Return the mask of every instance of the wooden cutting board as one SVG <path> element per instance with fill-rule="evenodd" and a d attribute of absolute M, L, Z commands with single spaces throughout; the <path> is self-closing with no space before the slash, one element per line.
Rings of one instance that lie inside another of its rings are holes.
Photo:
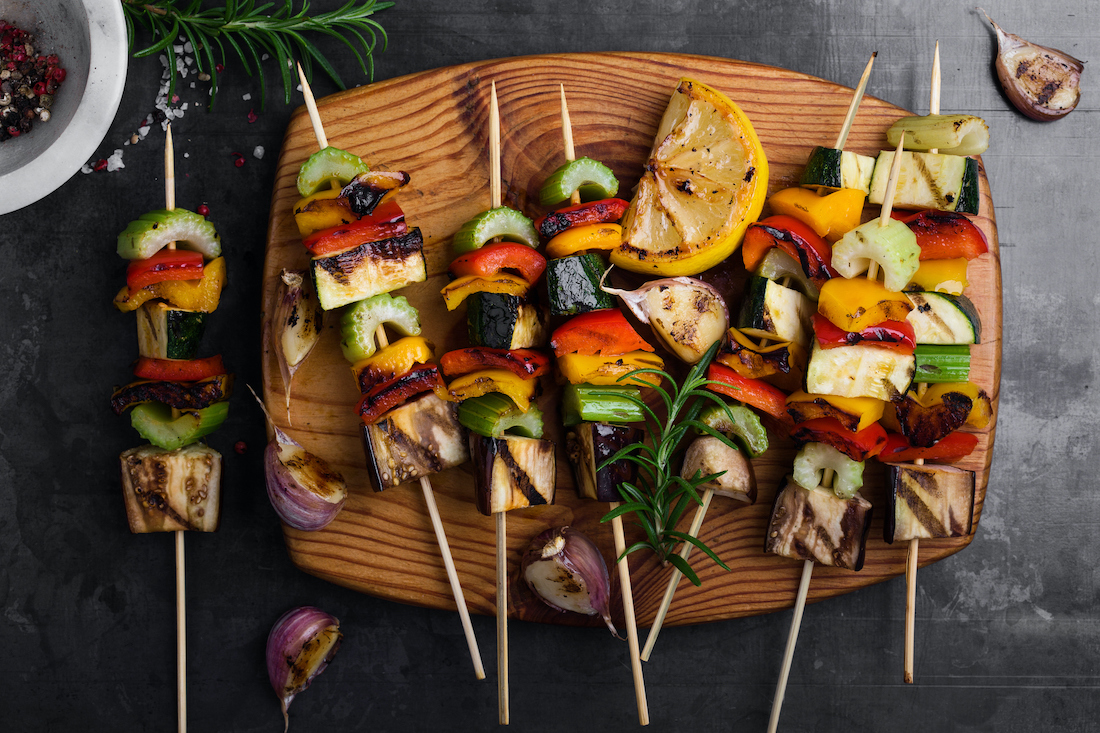
<path fill-rule="evenodd" d="M 566 86 L 577 154 L 609 164 L 621 181 L 621 196 L 629 198 L 674 85 L 684 75 L 712 85 L 732 98 L 752 120 L 770 163 L 769 193 L 795 184 L 812 145 L 833 146 L 851 97 L 851 89 L 791 71 L 724 59 L 686 55 L 617 53 L 552 55 L 485 61 L 405 76 L 321 99 L 317 104 L 331 145 L 354 151 L 376 169 L 408 171 L 413 179 L 398 197 L 410 223 L 423 229 L 429 281 L 400 290 L 419 310 L 424 331 L 440 353 L 467 345 L 464 309 L 448 313 L 439 294 L 452 256 L 449 239 L 461 224 L 489 206 L 488 123 L 490 81 L 496 82 L 501 112 L 504 201 L 533 217 L 546 213 L 536 200 L 541 182 L 563 162 L 558 84 Z M 263 355 L 264 399 L 286 432 L 343 472 L 351 489 L 345 509 L 326 530 L 310 533 L 283 528 L 290 557 L 305 572 L 378 597 L 441 609 L 455 607 L 419 486 L 411 484 L 375 494 L 369 486 L 354 408 L 360 397 L 339 347 L 338 312 L 329 313 L 320 342 L 293 380 L 292 425 L 286 422 L 282 382 L 274 352 L 266 338 Z M 771 431 L 772 448 L 753 463 L 760 488 L 757 504 L 746 507 L 723 497 L 713 500 L 701 536 L 731 567 L 729 574 L 696 552 L 691 557 L 703 586 L 682 582 L 665 624 L 678 625 L 765 613 L 792 606 L 803 563 L 762 552 L 764 532 L 777 486 L 791 468 L 796 446 Z M 517 575 L 520 557 L 531 539 L 547 528 L 572 524 L 597 542 L 610 566 L 614 556 L 610 526 L 599 522 L 608 506 L 578 498 L 560 439 L 556 504 L 509 513 L 510 616 L 521 619 L 575 625 L 599 625 L 596 619 L 551 610 L 534 597 Z M 959 465 L 978 472 L 975 530 L 988 480 L 997 411 L 1001 356 L 1001 277 L 993 205 L 983 169 L 979 223 L 988 238 L 991 252 L 970 263 L 968 292 L 983 317 L 982 344 L 973 348 L 971 378 L 993 397 L 994 419 L 979 435 L 978 450 Z M 469 464 L 431 478 L 470 611 L 495 614 L 495 522 L 475 509 Z M 308 260 L 292 218 L 298 168 L 318 146 L 304 107 L 292 117 L 281 151 L 272 202 L 263 279 L 264 324 L 274 310 L 279 274 L 283 268 L 306 268 Z M 908 543 L 889 545 L 882 541 L 883 469 L 871 460 L 862 492 L 876 507 L 862 572 L 817 567 L 808 594 L 811 603 L 903 574 Z M 860 108 L 845 149 L 872 155 L 886 146 L 885 129 L 906 111 L 868 96 Z M 629 559 L 639 625 L 650 625 L 671 572 L 647 553 L 634 553 Z M 924 566 L 964 549 L 972 537 L 921 541 L 919 560 Z M 737 254 L 718 280 L 736 312 L 745 275 Z M 559 439 L 552 383 L 548 383 L 540 404 L 548 414 L 548 438 Z M 613 617 L 623 623 L 616 573 L 612 572 Z M 628 543 L 640 535 L 628 522 Z"/>

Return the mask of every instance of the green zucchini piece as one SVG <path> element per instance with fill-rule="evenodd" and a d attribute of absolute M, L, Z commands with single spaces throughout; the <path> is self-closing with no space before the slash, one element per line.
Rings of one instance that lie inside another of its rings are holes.
<path fill-rule="evenodd" d="M 131 424 L 140 435 L 154 445 L 165 450 L 174 450 L 193 443 L 217 429 L 228 417 L 229 401 L 219 401 L 201 410 L 184 412 L 176 418 L 172 418 L 172 409 L 167 405 L 157 402 L 150 402 L 136 405 L 131 412 Z"/>
<path fill-rule="evenodd" d="M 357 156 L 347 151 L 330 146 L 313 153 L 300 169 L 297 179 L 297 188 L 300 195 L 304 198 L 315 193 L 323 186 L 335 178 L 341 187 L 346 186 L 358 175 L 369 171 L 369 166 Z"/>
<path fill-rule="evenodd" d="M 757 414 L 742 404 L 717 405 L 712 403 L 702 410 L 697 419 L 702 423 L 723 434 L 740 445 L 751 458 L 759 457 L 767 451 L 769 443 L 766 430 Z"/>
<path fill-rule="evenodd" d="M 954 211 L 974 215 L 978 214 L 980 204 L 978 180 L 979 176 L 978 160 L 971 158 L 966 158 L 962 187 L 957 206 Z"/>
<path fill-rule="evenodd" d="M 834 473 L 831 489 L 839 499 L 851 499 L 862 486 L 865 463 L 854 460 L 832 446 L 824 443 L 811 442 L 802 446 L 796 455 L 793 465 L 793 479 L 798 485 L 810 490 L 816 489 L 820 486 L 824 470 L 831 469 Z"/>
<path fill-rule="evenodd" d="M 854 278 L 867 271 L 871 261 L 877 262 L 884 274 L 883 285 L 890 292 L 901 292 L 919 268 L 920 247 L 912 230 L 899 220 L 889 218 L 884 223 L 877 218 L 848 231 L 832 248 L 832 266 L 842 277 Z"/>
<path fill-rule="evenodd" d="M 499 438 L 506 433 L 531 438 L 541 438 L 543 431 L 543 412 L 533 403 L 525 413 L 509 398 L 502 394 L 494 392 L 462 401 L 458 407 L 458 420 L 464 427 L 473 432 L 486 437 Z"/>
<path fill-rule="evenodd" d="M 914 348 L 915 370 L 914 383 L 923 383 L 968 382 L 971 353 L 968 345 L 937 345 L 919 344 Z"/>
<path fill-rule="evenodd" d="M 586 156 L 566 163 L 557 169 L 545 182 L 540 191 L 540 204 L 544 206 L 556 205 L 570 198 L 579 189 L 582 200 L 599 200 L 614 197 L 618 191 L 618 181 L 613 172 L 605 165 Z"/>
<path fill-rule="evenodd" d="M 427 276 L 426 262 L 423 251 L 423 236 L 419 228 L 414 227 L 404 234 L 381 240 L 368 241 L 342 251 L 310 260 L 310 270 L 319 303 L 324 310 L 330 310 L 401 288 L 412 283 L 425 281 Z"/>
<path fill-rule="evenodd" d="M 748 335 L 758 338 L 766 338 L 779 341 L 793 341 L 807 347 L 812 334 L 811 319 L 816 309 L 813 302 L 801 293 L 760 276 L 751 276 L 746 289 L 736 327 Z"/>
<path fill-rule="evenodd" d="M 193 359 L 197 353 L 204 330 L 206 313 L 175 308 L 162 301 L 147 301 L 137 311 L 136 315 L 139 356 L 161 359 Z"/>
<path fill-rule="evenodd" d="M 556 316 L 570 316 L 615 307 L 615 298 L 601 289 L 600 282 L 607 265 L 598 253 L 588 253 L 550 260 L 547 264 L 546 277 L 550 314 Z"/>
<path fill-rule="evenodd" d="M 469 340 L 472 345 L 503 349 L 531 348 L 540 344 L 543 339 L 543 328 L 537 306 L 527 298 L 505 294 L 478 292 L 467 298 L 467 317 Z"/>
<path fill-rule="evenodd" d="M 792 286 L 815 303 L 819 298 L 819 289 L 806 275 L 800 263 L 789 254 L 778 247 L 774 247 L 763 257 L 754 275 L 778 282 L 785 278 L 789 279 L 787 285 Z"/>
<path fill-rule="evenodd" d="M 345 359 L 353 364 L 373 355 L 377 349 L 376 332 L 378 326 L 386 324 L 404 336 L 414 336 L 422 333 L 417 311 L 404 296 L 393 296 L 388 293 L 383 293 L 357 302 L 345 311 L 341 319 L 341 346 Z"/>
<path fill-rule="evenodd" d="M 463 224 L 453 237 L 452 245 L 456 253 L 466 253 L 480 248 L 494 238 L 517 242 L 537 249 L 539 245 L 539 237 L 532 220 L 516 210 L 506 206 L 501 206 L 484 212 Z"/>
<path fill-rule="evenodd" d="M 834 191 L 843 188 L 858 189 L 868 194 L 875 163 L 874 158 L 852 152 L 816 146 L 811 152 L 799 184 L 805 187 Z"/>
<path fill-rule="evenodd" d="M 641 394 L 639 388 L 626 386 L 602 386 L 586 384 L 568 384 L 563 388 L 561 399 L 562 418 L 564 426 L 573 426 L 583 422 L 598 423 L 620 423 L 641 422 L 645 420 L 645 415 L 642 409 L 634 400 L 641 400 Z"/>
<path fill-rule="evenodd" d="M 966 296 L 935 292 L 920 291 L 905 293 L 914 307 L 905 319 L 913 326 L 916 344 L 980 344 L 981 323 L 976 307 Z"/>
<path fill-rule="evenodd" d="M 904 131 L 905 137 L 905 150 L 925 151 L 935 149 L 942 154 L 965 156 L 979 155 L 985 152 L 989 144 L 989 128 L 984 119 L 970 114 L 932 115 L 905 117 L 895 121 L 887 131 L 887 141 L 895 149 Z"/>
<path fill-rule="evenodd" d="M 805 377 L 805 391 L 812 394 L 834 395 L 844 397 L 868 397 L 888 401 L 905 394 L 913 380 L 914 368 L 914 357 L 890 349 L 863 343 L 826 349 L 821 349 L 815 338 Z"/>
<path fill-rule="evenodd" d="M 968 158 L 960 156 L 904 151 L 893 206 L 900 209 L 935 209 L 956 212 L 962 193 Z M 872 179 L 868 202 L 874 205 L 881 205 L 884 199 L 894 155 L 892 150 L 879 152 Z"/>
<path fill-rule="evenodd" d="M 126 260 L 145 259 L 151 257 L 171 242 L 176 242 L 178 248 L 201 252 L 206 260 L 211 260 L 221 255 L 220 239 L 213 224 L 200 215 L 185 209 L 176 208 L 172 210 L 162 209 L 147 212 L 129 224 L 117 237 L 117 254 Z"/>

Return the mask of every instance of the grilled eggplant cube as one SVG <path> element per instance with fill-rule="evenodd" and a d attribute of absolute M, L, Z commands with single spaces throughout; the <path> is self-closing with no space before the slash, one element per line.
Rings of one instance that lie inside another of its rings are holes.
<path fill-rule="evenodd" d="M 331 255 L 312 258 L 311 271 L 319 301 L 323 310 L 331 310 L 376 295 L 398 289 L 412 283 L 425 281 L 426 277 L 426 264 L 423 253 L 423 239 L 419 228 L 412 228 L 405 234 L 387 239 L 367 242 Z"/>
<path fill-rule="evenodd" d="M 471 432 L 469 436 L 470 452 L 474 470 L 476 504 L 481 514 L 488 515 L 533 506 L 553 503 L 556 483 L 555 447 L 553 441 L 505 435 L 500 438 L 488 438 Z"/>
<path fill-rule="evenodd" d="M 206 445 L 196 443 L 171 451 L 147 445 L 127 450 L 120 455 L 121 479 L 128 522 L 133 534 L 186 530 L 212 532 L 218 528 L 220 510 L 221 454 Z"/>
<path fill-rule="evenodd" d="M 884 538 L 887 543 L 915 539 L 961 537 L 969 535 L 972 529 L 976 479 L 974 472 L 948 466 L 929 465 L 887 464 L 887 509 L 884 524 Z"/>
<path fill-rule="evenodd" d="M 866 343 L 822 349 L 815 341 L 806 373 L 806 393 L 832 395 L 843 397 L 870 397 L 888 402 L 905 394 L 913 379 L 915 371 L 915 360 L 912 354 L 902 354 L 887 348 L 875 346 Z"/>
<path fill-rule="evenodd" d="M 701 476 L 721 473 L 722 474 L 698 486 L 700 490 L 712 489 L 716 495 L 728 497 L 749 504 L 754 504 L 757 494 L 757 483 L 751 463 L 743 453 L 727 445 L 717 438 L 707 435 L 698 438 L 691 443 L 686 451 L 681 471 L 681 477 L 691 480 L 697 473 Z"/>
<path fill-rule="evenodd" d="M 800 292 L 759 276 L 753 276 L 749 280 L 736 327 L 749 336 L 784 342 L 795 342 L 805 347 L 809 345 L 812 333 L 811 320 L 816 309 L 814 303 Z"/>
<path fill-rule="evenodd" d="M 506 350 L 536 347 L 544 341 L 544 327 L 533 295 L 522 297 L 513 295 L 484 292 L 478 292 L 467 298 L 467 318 L 469 339 L 472 345 Z"/>
<path fill-rule="evenodd" d="M 621 483 L 634 481 L 636 473 L 635 463 L 627 460 L 619 460 L 601 469 L 601 465 L 609 458 L 626 446 L 640 441 L 642 436 L 640 428 L 601 422 L 581 422 L 571 428 L 566 437 L 568 454 L 574 470 L 578 492 L 582 497 L 602 502 L 618 502 L 624 500 L 618 490 Z"/>
<path fill-rule="evenodd" d="M 794 482 L 789 475 L 776 496 L 765 540 L 765 551 L 794 559 L 809 560 L 819 563 L 858 571 L 863 567 L 866 539 L 870 526 L 873 505 L 857 493 L 850 499 L 840 499 L 828 488 L 805 489 Z"/>
<path fill-rule="evenodd" d="M 455 405 L 439 398 L 434 392 L 428 392 L 391 410 L 375 423 L 361 426 L 365 454 L 373 489 L 381 491 L 460 465 L 468 459 L 466 432 L 459 422 Z"/>

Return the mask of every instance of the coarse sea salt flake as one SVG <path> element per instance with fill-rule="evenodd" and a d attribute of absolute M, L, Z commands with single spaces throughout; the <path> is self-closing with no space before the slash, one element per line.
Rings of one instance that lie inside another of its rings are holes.
<path fill-rule="evenodd" d="M 254 157 L 257 159 L 262 159 L 265 153 L 264 146 L 256 146 L 253 152 Z"/>
<path fill-rule="evenodd" d="M 113 172 L 125 167 L 122 161 L 123 153 L 122 149 L 116 149 L 112 155 L 107 160 L 107 172 Z"/>
<path fill-rule="evenodd" d="M 242 96 L 243 100 L 247 101 L 251 100 L 251 93 L 247 93 Z"/>

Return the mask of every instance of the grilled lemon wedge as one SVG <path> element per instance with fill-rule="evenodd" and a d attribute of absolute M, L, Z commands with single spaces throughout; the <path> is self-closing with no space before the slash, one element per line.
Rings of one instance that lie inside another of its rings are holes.
<path fill-rule="evenodd" d="M 738 248 L 748 224 L 757 219 L 765 201 L 768 179 L 768 161 L 750 122 L 737 105 L 721 93 L 699 82 L 683 79 L 678 83 L 658 128 L 653 147 L 634 198 L 623 219 L 623 243 L 611 253 L 611 263 L 636 272 L 672 276 L 695 275 L 723 261 Z"/>

